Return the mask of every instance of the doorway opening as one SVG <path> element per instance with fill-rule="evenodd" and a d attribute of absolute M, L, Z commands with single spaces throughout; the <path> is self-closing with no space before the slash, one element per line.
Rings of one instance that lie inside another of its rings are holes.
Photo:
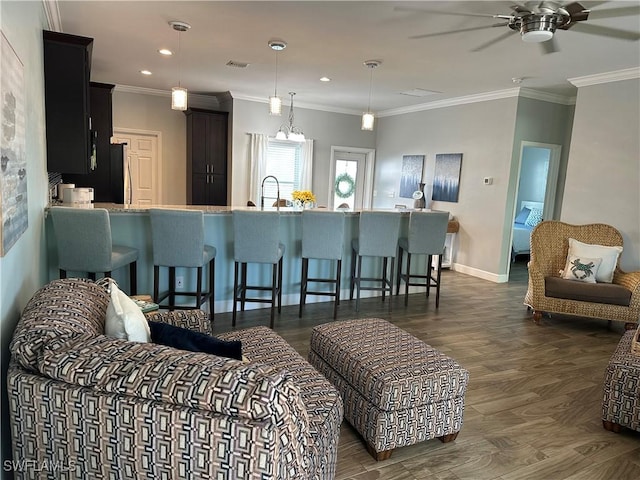
<path fill-rule="evenodd" d="M 554 215 L 556 194 L 561 150 L 561 145 L 522 141 L 518 166 L 518 176 L 512 221 L 508 274 L 511 280 L 512 272 L 520 278 L 526 270 L 529 255 L 530 233 L 540 219 L 552 219 Z"/>
<path fill-rule="evenodd" d="M 351 210 L 357 210 L 371 207 L 372 202 L 375 150 L 362 148 L 331 146 L 331 160 L 329 176 L 329 208 L 347 208 Z"/>
<path fill-rule="evenodd" d="M 114 138 L 117 143 L 125 143 L 124 158 L 124 194 L 125 204 L 133 204 L 149 206 L 162 204 L 162 193 L 160 188 L 162 176 L 161 132 L 120 128 L 114 128 Z"/>

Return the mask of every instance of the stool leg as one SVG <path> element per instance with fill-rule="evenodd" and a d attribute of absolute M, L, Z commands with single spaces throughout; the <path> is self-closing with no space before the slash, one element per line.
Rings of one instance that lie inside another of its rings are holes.
<path fill-rule="evenodd" d="M 361 288 L 360 282 L 361 276 L 362 260 L 362 256 L 358 255 L 357 255 L 356 259 L 357 267 L 357 275 L 355 280 L 356 286 L 356 309 L 357 313 L 359 311 L 360 293 L 360 286 Z"/>
<path fill-rule="evenodd" d="M 169 308 L 172 309 L 175 305 L 175 284 L 176 278 L 175 271 L 175 267 L 169 267 Z"/>
<path fill-rule="evenodd" d="M 404 251 L 402 247 L 399 247 L 398 264 L 398 268 L 396 278 L 396 295 L 399 295 L 400 285 L 401 281 L 402 269 L 403 255 Z"/>
<path fill-rule="evenodd" d="M 283 257 L 281 257 L 278 263 L 278 313 L 281 313 L 282 288 L 283 270 Z"/>
<path fill-rule="evenodd" d="M 426 297 L 428 298 L 430 293 L 430 289 L 432 285 L 432 255 L 428 255 L 427 264 L 427 271 L 426 280 L 427 284 Z"/>
<path fill-rule="evenodd" d="M 440 290 L 441 277 L 442 263 L 442 255 L 438 255 L 437 275 L 436 286 L 436 308 L 440 307 L 439 306 Z"/>
<path fill-rule="evenodd" d="M 156 303 L 158 303 L 159 293 L 159 268 L 161 268 L 157 265 L 154 265 L 153 296 L 155 304 Z"/>
<path fill-rule="evenodd" d="M 238 262 L 234 262 L 234 280 L 233 299 L 232 322 L 232 326 L 235 327 L 236 323 L 237 308 L 238 296 L 238 282 L 239 266 Z"/>
<path fill-rule="evenodd" d="M 270 328 L 274 329 L 273 328 L 274 324 L 274 318 L 276 302 L 277 290 L 278 267 L 278 263 L 274 263 L 272 266 L 272 296 L 271 300 L 270 321 Z"/>
<path fill-rule="evenodd" d="M 387 285 L 387 267 L 388 262 L 387 257 L 383 257 L 382 278 L 381 282 L 382 290 L 382 302 L 386 301 L 385 300 L 385 297 Z"/>
<path fill-rule="evenodd" d="M 351 263 L 351 268 L 350 289 L 350 300 L 353 300 L 354 293 L 355 279 L 356 268 L 357 258 L 355 249 L 352 248 Z"/>
<path fill-rule="evenodd" d="M 66 279 L 67 277 L 66 270 L 60 269 L 59 270 L 59 278 L 62 279 Z"/>
<path fill-rule="evenodd" d="M 247 283 L 247 263 L 242 263 L 241 266 L 240 294 L 241 302 L 241 311 L 245 311 Z"/>
<path fill-rule="evenodd" d="M 137 295 L 137 261 L 133 261 L 129 266 L 130 286 L 131 295 Z"/>
<path fill-rule="evenodd" d="M 302 312 L 306 299 L 307 284 L 308 268 L 308 258 L 302 258 L 301 286 L 300 294 L 299 307 L 299 318 L 303 317 L 302 316 Z"/>
<path fill-rule="evenodd" d="M 340 283 L 341 275 L 341 263 L 342 263 L 341 259 L 337 259 L 337 263 L 336 284 L 334 304 L 334 311 L 333 318 L 335 319 L 337 316 L 337 308 L 340 303 L 340 291 L 341 281 Z"/>
<path fill-rule="evenodd" d="M 96 276 L 95 272 L 88 272 L 88 275 L 91 280 L 94 281 L 96 280 Z"/>
<path fill-rule="evenodd" d="M 215 289 L 215 257 L 210 261 L 209 268 L 209 280 L 210 290 L 209 305 L 211 322 L 213 323 L 214 313 L 214 301 L 215 295 L 214 297 Z"/>
<path fill-rule="evenodd" d="M 407 252 L 407 260 L 405 282 L 405 296 L 404 303 L 406 307 L 408 304 L 408 300 L 409 288 L 411 277 L 410 273 L 411 253 Z"/>
<path fill-rule="evenodd" d="M 201 266 L 197 268 L 197 277 L 196 298 L 196 307 L 200 307 L 201 303 L 202 293 L 202 272 L 203 270 Z"/>

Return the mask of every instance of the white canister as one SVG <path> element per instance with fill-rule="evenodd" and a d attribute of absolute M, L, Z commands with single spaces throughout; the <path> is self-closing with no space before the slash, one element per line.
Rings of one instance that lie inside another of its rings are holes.
<path fill-rule="evenodd" d="M 75 184 L 66 184 L 62 183 L 57 185 L 57 191 L 58 199 L 63 202 L 68 202 L 71 200 L 65 200 L 64 196 L 65 192 L 65 189 L 71 189 L 75 188 Z"/>

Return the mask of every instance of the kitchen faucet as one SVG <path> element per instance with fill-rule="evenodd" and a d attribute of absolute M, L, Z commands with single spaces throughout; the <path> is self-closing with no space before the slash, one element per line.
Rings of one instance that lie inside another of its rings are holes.
<path fill-rule="evenodd" d="M 277 203 L 276 201 L 277 210 L 279 210 L 280 204 L 280 194 L 279 183 L 278 179 L 274 176 L 273 175 L 269 175 L 265 177 L 264 177 L 262 181 L 261 188 L 261 199 L 260 203 L 261 209 L 264 209 L 264 184 L 267 179 L 271 178 L 276 181 L 277 187 Z"/>

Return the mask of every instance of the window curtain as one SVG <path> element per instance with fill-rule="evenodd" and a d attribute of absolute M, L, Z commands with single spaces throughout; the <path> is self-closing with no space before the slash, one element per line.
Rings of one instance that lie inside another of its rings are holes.
<path fill-rule="evenodd" d="M 308 190 L 312 191 L 313 156 L 314 139 L 306 139 L 301 147 L 300 190 Z"/>
<path fill-rule="evenodd" d="M 250 144 L 249 148 L 250 162 L 250 179 L 249 198 L 246 200 L 252 200 L 258 207 L 260 204 L 260 188 L 262 179 L 266 176 L 267 159 L 268 137 L 264 134 L 250 133 Z"/>

